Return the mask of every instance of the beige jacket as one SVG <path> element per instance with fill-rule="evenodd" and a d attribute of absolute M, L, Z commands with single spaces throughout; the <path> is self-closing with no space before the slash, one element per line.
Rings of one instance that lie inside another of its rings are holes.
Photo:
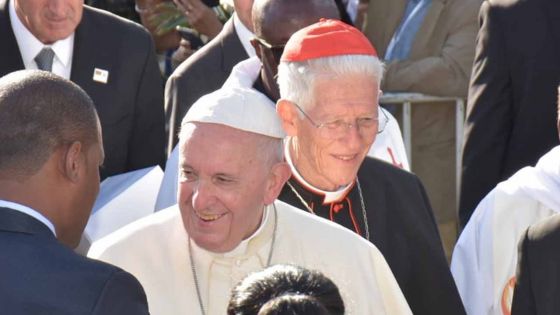
<path fill-rule="evenodd" d="M 441 96 L 457 96 L 466 97 L 474 56 L 476 35 L 478 31 L 477 16 L 482 0 L 432 0 L 431 6 L 420 29 L 413 43 L 409 60 L 399 61 L 388 63 L 382 89 L 391 92 L 401 91 L 422 93 Z M 384 56 L 390 41 L 403 16 L 408 0 L 370 0 L 364 31 L 377 50 L 380 57 Z"/>

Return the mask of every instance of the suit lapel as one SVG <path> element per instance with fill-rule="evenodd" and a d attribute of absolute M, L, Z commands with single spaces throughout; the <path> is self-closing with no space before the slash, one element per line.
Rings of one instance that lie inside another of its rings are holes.
<path fill-rule="evenodd" d="M 24 66 L 16 39 L 12 29 L 9 15 L 8 0 L 0 0 L 0 29 L 4 31 L 0 35 L 0 41 L 1 45 L 0 54 L 0 76 L 15 71 L 24 69 Z"/>
<path fill-rule="evenodd" d="M 378 53 L 382 57 L 385 55 L 387 47 L 394 33 L 401 21 L 407 4 L 407 0 L 383 0 L 370 2 L 370 6 L 368 10 L 368 25 L 366 25 L 366 33 L 368 37 L 372 42 Z"/>
<path fill-rule="evenodd" d="M 30 234 L 34 234 L 54 239 L 54 235 L 50 229 L 42 223 L 36 219 L 28 215 L 12 209 L 6 208 L 0 208 L 0 231 L 5 231 L 19 233 Z"/>
<path fill-rule="evenodd" d="M 418 31 L 414 39 L 411 49 L 411 53 L 410 57 L 415 59 L 415 55 L 423 53 L 420 50 L 425 47 L 429 47 L 428 41 L 433 37 L 433 33 L 437 31 L 436 26 L 439 22 L 440 15 L 447 4 L 447 0 L 433 0 L 421 26 Z"/>
<path fill-rule="evenodd" d="M 93 100 L 99 100 L 99 96 L 106 94 L 104 89 L 106 85 L 93 80 L 94 69 L 97 68 L 104 70 L 109 71 L 109 83 L 115 74 L 110 72 L 111 68 L 111 63 L 115 58 L 111 56 L 112 52 L 104 47 L 100 47 L 100 38 L 104 35 L 96 33 L 94 17 L 91 13 L 91 8 L 84 6 L 84 10 L 82 19 L 76 30 L 73 54 L 72 59 L 72 66 L 70 79 L 86 91 Z M 96 102 L 96 107 L 99 111 L 104 102 Z"/>

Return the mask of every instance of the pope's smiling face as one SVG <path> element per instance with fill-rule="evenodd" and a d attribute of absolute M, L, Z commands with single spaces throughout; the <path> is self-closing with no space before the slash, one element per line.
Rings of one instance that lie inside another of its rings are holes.
<path fill-rule="evenodd" d="M 256 140 L 257 135 L 220 125 L 208 123 L 188 123 L 181 132 L 179 167 L 179 182 L 178 201 L 184 226 L 191 239 L 200 247 L 213 252 L 228 252 L 235 248 L 241 241 L 254 233 L 259 226 L 262 219 L 264 206 L 276 197 L 270 197 L 268 191 L 270 175 L 268 164 L 264 162 Z"/>

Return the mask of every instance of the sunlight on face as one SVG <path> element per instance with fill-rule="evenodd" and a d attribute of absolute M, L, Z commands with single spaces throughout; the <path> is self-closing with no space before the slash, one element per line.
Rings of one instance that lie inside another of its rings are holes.
<path fill-rule="evenodd" d="M 221 125 L 206 123 L 193 123 L 186 125 L 180 142 L 179 175 L 179 186 L 178 201 L 185 229 L 198 246 L 213 252 L 224 252 L 231 251 L 243 240 L 255 232 L 261 222 L 269 172 L 267 165 L 259 154 L 255 139 L 256 135 Z"/>
<path fill-rule="evenodd" d="M 45 44 L 51 44 L 59 40 L 67 38 L 74 32 L 81 20 L 83 11 L 83 0 L 15 0 L 15 7 L 17 15 L 27 29 L 38 39 Z"/>
<path fill-rule="evenodd" d="M 358 170 L 375 138 L 376 134 L 366 137 L 362 136 L 354 126 L 337 139 L 326 139 L 320 136 L 318 130 L 312 125 L 308 119 L 302 119 L 297 122 L 297 134 L 294 140 L 296 153 L 291 155 L 298 171 L 309 183 L 319 188 L 332 191 L 350 183 L 356 176 Z M 362 117 L 377 117 L 378 111 L 378 84 L 373 77 L 361 74 L 350 74 L 342 76 L 317 79 L 314 89 L 314 103 L 304 108 L 307 114 L 317 122 L 326 122 L 340 119 L 349 122 L 353 122 Z"/>

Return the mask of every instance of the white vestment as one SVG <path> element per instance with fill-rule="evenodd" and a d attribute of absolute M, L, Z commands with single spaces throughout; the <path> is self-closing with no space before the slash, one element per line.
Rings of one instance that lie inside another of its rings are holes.
<path fill-rule="evenodd" d="M 225 315 L 232 287 L 249 273 L 264 269 L 269 255 L 277 216 L 276 235 L 272 253 L 271 264 L 293 264 L 321 271 L 338 286 L 348 314 L 363 315 L 412 314 L 405 299 L 384 258 L 375 246 L 344 227 L 297 209 L 280 201 L 275 201 L 276 209 L 268 205 L 261 227 L 251 237 L 229 253 L 218 254 L 206 251 L 191 241 L 192 253 L 203 304 L 208 315 Z M 145 289 L 151 315 L 185 314 L 194 315 L 201 314 L 189 253 L 188 239 L 178 207 L 174 206 L 137 221 L 93 244 L 88 256 L 114 264 L 130 272 L 136 276 Z"/>
<path fill-rule="evenodd" d="M 452 259 L 451 270 L 468 315 L 509 315 L 513 290 L 517 261 L 517 245 L 527 227 L 560 211 L 560 146 L 553 149 L 541 158 L 535 167 L 525 167 L 491 191 L 479 204 L 462 233 L 455 247 Z"/>

